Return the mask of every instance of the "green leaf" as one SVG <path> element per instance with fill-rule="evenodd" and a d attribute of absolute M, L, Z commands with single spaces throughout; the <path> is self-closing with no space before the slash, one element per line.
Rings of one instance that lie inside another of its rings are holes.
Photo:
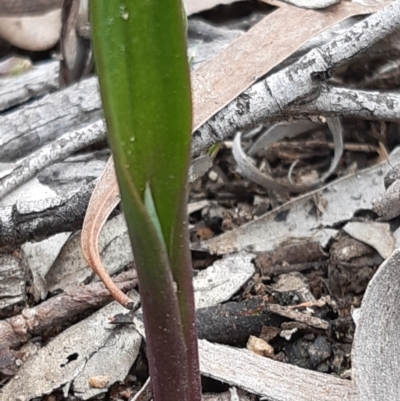
<path fill-rule="evenodd" d="M 155 401 L 165 400 L 200 401 L 201 397 L 198 363 L 190 250 L 189 252 L 186 206 L 186 188 L 190 154 L 191 128 L 191 102 L 189 69 L 186 55 L 185 28 L 181 0 L 90 0 L 93 46 L 109 140 L 114 158 L 123 209 L 126 217 L 138 274 L 147 337 L 150 369 L 152 375 Z"/>
<path fill-rule="evenodd" d="M 165 249 L 165 245 L 164 240 L 162 233 L 161 227 L 155 206 L 151 191 L 150 185 L 147 182 L 145 190 L 145 200 L 144 198 L 146 210 L 151 220 L 158 235 L 160 240 L 164 246 Z"/>
<path fill-rule="evenodd" d="M 115 139 L 110 138 L 114 156 L 120 158 L 130 173 L 143 199 L 146 182 L 151 186 L 167 248 L 170 254 L 175 228 L 175 220 L 183 203 L 176 200 L 182 197 L 182 188 L 186 182 L 186 172 L 188 167 L 191 136 L 191 103 L 189 73 L 184 36 L 184 25 L 180 0 L 154 0 L 150 1 L 136 0 L 115 0 L 111 1 L 97 0 L 108 17 L 93 34 L 94 46 L 102 34 L 102 54 L 96 57 L 96 67 L 100 77 L 101 91 L 108 93 L 102 96 L 104 111 L 109 129 L 116 133 Z M 121 144 L 121 148 L 116 148 L 114 140 Z M 97 20 L 94 14 L 91 18 Z"/>

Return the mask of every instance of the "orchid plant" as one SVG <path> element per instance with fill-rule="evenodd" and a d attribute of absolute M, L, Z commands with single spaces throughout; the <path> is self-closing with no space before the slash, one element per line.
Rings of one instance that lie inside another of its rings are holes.
<path fill-rule="evenodd" d="M 189 249 L 186 204 L 192 121 L 190 79 L 185 40 L 186 21 L 181 0 L 90 0 L 90 7 L 93 47 L 109 141 L 113 156 L 123 210 L 126 218 L 138 275 L 146 334 L 149 364 L 155 401 L 201 401 L 201 394 L 190 249 Z M 103 189 L 96 192 L 102 196 L 104 210 L 115 206 L 117 189 L 107 193 Z M 101 261 L 88 258 L 89 264 L 95 268 Z M 98 234 L 100 223 L 96 223 L 91 231 Z M 129 306 L 128 298 L 120 298 L 123 305 Z M 106 283 L 108 288 L 116 290 L 111 280 Z M 85 256 L 94 253 L 84 247 Z"/>

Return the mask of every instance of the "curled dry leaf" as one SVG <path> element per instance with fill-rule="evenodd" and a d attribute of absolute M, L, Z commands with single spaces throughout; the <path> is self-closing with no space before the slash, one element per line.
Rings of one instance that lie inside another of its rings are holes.
<path fill-rule="evenodd" d="M 62 57 L 60 64 L 60 77 L 64 84 L 67 85 L 79 80 L 83 76 L 89 74 L 93 68 L 93 61 L 90 43 L 90 31 L 88 17 L 88 0 L 64 0 L 62 7 L 62 28 L 60 41 L 60 45 Z"/>
<path fill-rule="evenodd" d="M 306 133 L 319 127 L 318 124 L 308 120 L 302 120 L 292 124 L 288 122 L 284 121 L 274 124 L 270 127 L 262 134 L 259 137 L 249 149 L 248 154 L 251 156 L 255 155 L 257 151 L 283 139 L 289 139 L 301 134 Z"/>
<path fill-rule="evenodd" d="M 100 278 L 115 299 L 126 308 L 131 309 L 132 303 L 128 296 L 121 291 L 114 283 L 105 269 L 100 258 L 98 246 L 99 235 L 102 227 L 113 210 L 120 201 L 119 194 L 118 184 L 115 176 L 113 159 L 110 158 L 104 171 L 92 195 L 87 211 L 82 229 L 81 240 L 82 252 L 88 264 Z"/>
<path fill-rule="evenodd" d="M 314 183 L 301 185 L 281 182 L 276 180 L 269 175 L 261 173 L 255 166 L 253 161 L 246 155 L 241 146 L 241 133 L 236 134 L 233 144 L 233 155 L 238 166 L 239 172 L 251 180 L 269 190 L 284 191 L 288 191 L 297 193 L 306 192 L 319 186 L 334 172 L 337 167 L 343 152 L 343 147 L 342 130 L 340 122 L 338 118 L 328 118 L 327 122 L 332 134 L 334 142 L 334 156 L 329 169 L 323 176 Z M 312 128 L 310 122 L 301 122 L 299 127 L 295 127 L 292 133 L 290 130 L 290 126 L 280 123 L 274 125 L 254 144 L 250 150 L 253 154 L 262 146 L 284 138 L 296 136 Z"/>
<path fill-rule="evenodd" d="M 114 164 L 112 156 L 108 162 L 92 194 L 85 217 L 81 235 L 81 244 L 83 256 L 88 264 L 93 270 L 97 274 L 113 296 L 120 304 L 129 309 L 130 303 L 129 298 L 116 287 L 102 263 L 99 253 L 98 241 L 101 229 L 113 210 L 120 201 L 119 194 L 119 189 L 114 170 Z M 212 166 L 212 158 L 208 155 L 204 155 L 194 160 L 191 165 L 189 175 L 189 182 L 200 176 Z"/>

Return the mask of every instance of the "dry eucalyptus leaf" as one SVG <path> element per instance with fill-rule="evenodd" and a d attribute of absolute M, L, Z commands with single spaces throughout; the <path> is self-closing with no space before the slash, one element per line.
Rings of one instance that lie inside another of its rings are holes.
<path fill-rule="evenodd" d="M 245 349 L 240 349 L 218 344 L 212 344 L 205 340 L 199 340 L 200 368 L 202 374 L 243 389 L 272 401 L 311 401 L 354 401 L 358 401 L 356 389 L 351 381 L 339 379 L 334 376 L 300 368 L 289 364 L 275 361 L 269 358 L 262 357 Z M 380 399 L 375 397 L 374 401 Z"/>
<path fill-rule="evenodd" d="M 102 263 L 99 252 L 98 243 L 99 245 L 99 236 L 102 228 L 113 210 L 120 202 L 119 189 L 115 174 L 113 159 L 112 156 L 108 162 L 105 169 L 92 194 L 89 203 L 85 217 L 81 233 L 81 243 L 82 253 L 88 265 L 101 279 L 116 301 L 127 307 L 130 302 L 129 298 L 120 290 L 110 278 Z"/>
<path fill-rule="evenodd" d="M 400 153 L 395 153 L 389 156 L 388 161 L 346 177 L 340 179 L 315 191 L 297 198 L 258 218 L 234 230 L 200 243 L 192 244 L 192 249 L 219 254 L 227 254 L 244 250 L 259 252 L 266 252 L 291 243 L 297 243 L 310 240 L 317 241 L 324 247 L 338 232 L 330 227 L 339 222 L 344 222 L 351 219 L 358 210 L 371 210 L 374 199 L 382 195 L 384 191 L 383 179 L 385 172 L 389 170 L 391 166 L 400 162 Z M 316 194 L 325 205 L 323 211 L 317 211 L 314 198 Z"/>
<path fill-rule="evenodd" d="M 46 276 L 46 279 L 49 291 L 54 291 L 64 289 L 70 285 L 74 285 L 85 282 L 93 276 L 92 270 L 88 268 L 87 264 L 83 257 L 80 242 L 80 232 L 72 235 L 63 247 L 55 262 L 50 269 Z M 100 254 L 103 262 L 110 274 L 114 274 L 133 260 L 130 242 L 125 220 L 123 216 L 120 215 L 106 222 L 104 229 L 101 231 L 99 243 Z"/>
<path fill-rule="evenodd" d="M 222 259 L 217 261 L 211 266 L 199 272 L 195 278 L 193 283 L 195 295 L 195 300 L 196 308 L 202 308 L 212 306 L 228 300 L 250 279 L 255 272 L 255 268 L 252 261 L 256 255 L 246 252 L 230 255 Z"/>
<path fill-rule="evenodd" d="M 400 328 L 400 310 L 398 301 L 400 297 L 400 251 L 397 250 L 381 265 L 369 283 L 362 302 L 354 338 L 352 358 L 353 376 L 360 393 L 359 401 L 381 400 L 388 401 L 397 401 L 399 396 L 399 389 L 398 385 L 400 376 L 399 354 L 400 350 L 399 334 Z"/>

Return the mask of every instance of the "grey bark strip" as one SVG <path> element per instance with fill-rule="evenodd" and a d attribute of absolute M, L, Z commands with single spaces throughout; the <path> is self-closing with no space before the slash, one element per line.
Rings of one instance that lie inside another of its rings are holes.
<path fill-rule="evenodd" d="M 38 241 L 46 238 L 58 233 L 79 230 L 82 226 L 88 203 L 96 182 L 95 181 L 83 187 L 77 192 L 68 197 L 57 197 L 46 200 L 20 203 L 18 202 L 12 206 L 0 208 L 0 246 L 16 246 L 28 241 Z"/>
<path fill-rule="evenodd" d="M 294 105 L 290 108 L 290 114 L 304 114 L 308 115 L 313 114 L 322 114 L 325 116 L 335 116 L 342 115 L 348 117 L 396 122 L 400 122 L 400 96 L 395 92 L 385 92 L 356 90 L 331 86 L 325 83 L 322 83 L 317 97 L 309 102 L 300 106 Z"/>
<path fill-rule="evenodd" d="M 351 381 L 340 379 L 330 375 L 304 369 L 257 355 L 245 349 L 239 349 L 223 345 L 213 344 L 205 340 L 199 340 L 200 368 L 202 374 L 238 387 L 257 395 L 266 397 L 270 401 L 344 401 L 359 401 L 357 389 Z"/>
<path fill-rule="evenodd" d="M 34 152 L 21 161 L 19 165 L 6 176 L 0 179 L 0 198 L 2 198 L 14 189 L 37 175 L 44 168 L 64 159 L 73 153 L 84 148 L 94 144 L 100 140 L 105 138 L 105 127 L 103 121 L 100 120 L 82 129 L 74 130 L 62 136 L 58 139 Z"/>
<path fill-rule="evenodd" d="M 56 91 L 59 87 L 58 79 L 59 67 L 59 63 L 56 61 L 52 61 L 33 65 L 31 70 L 24 73 L 17 77 L 13 76 L 9 77 L 0 78 L 0 112 L 27 101 L 33 98 L 45 95 L 50 92 Z"/>
<path fill-rule="evenodd" d="M 0 162 L 6 162 L 15 160 L 28 154 L 39 147 L 52 141 L 64 134 L 82 125 L 98 121 L 102 114 L 98 86 L 97 78 L 92 77 L 68 88 L 46 96 L 14 111 L 0 116 Z"/>

